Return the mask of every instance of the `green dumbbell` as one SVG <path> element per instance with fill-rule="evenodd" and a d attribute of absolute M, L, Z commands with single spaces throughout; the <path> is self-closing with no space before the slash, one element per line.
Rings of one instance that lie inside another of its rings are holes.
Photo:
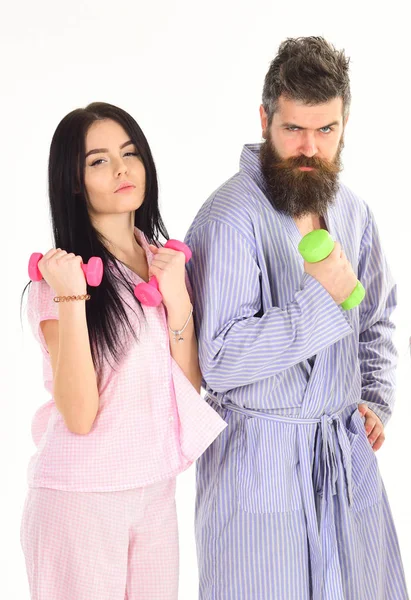
<path fill-rule="evenodd" d="M 311 232 L 303 237 L 298 247 L 300 253 L 306 262 L 313 263 L 319 262 L 327 258 L 334 248 L 334 241 L 329 232 L 323 229 L 319 229 Z M 351 294 L 340 306 L 345 310 L 349 310 L 359 305 L 365 297 L 365 289 L 359 280 L 354 290 Z"/>

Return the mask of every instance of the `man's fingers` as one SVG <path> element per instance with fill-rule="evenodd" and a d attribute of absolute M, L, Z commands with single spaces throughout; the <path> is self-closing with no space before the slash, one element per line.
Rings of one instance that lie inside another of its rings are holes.
<path fill-rule="evenodd" d="M 374 416 L 372 412 L 368 407 L 368 406 L 364 404 L 359 404 L 358 409 L 360 413 L 364 418 L 365 416 L 365 421 L 364 426 L 367 434 L 367 438 L 372 433 L 377 423 L 377 421 Z"/>
<path fill-rule="evenodd" d="M 364 416 L 365 416 L 369 409 L 367 405 L 364 403 L 362 403 L 358 405 L 358 409 L 361 415 Z"/>
<path fill-rule="evenodd" d="M 377 439 L 374 444 L 373 447 L 374 452 L 375 452 L 380 449 L 383 444 L 385 440 L 385 436 L 384 432 L 382 432 Z"/>
<path fill-rule="evenodd" d="M 365 419 L 364 426 L 368 440 L 374 451 L 377 451 L 381 447 L 385 440 L 384 426 L 380 420 L 375 414 L 365 403 L 358 404 L 358 409 L 360 413 Z"/>
<path fill-rule="evenodd" d="M 371 444 L 374 444 L 381 434 L 382 432 L 383 434 L 383 428 L 380 424 L 376 424 L 372 431 L 372 432 L 369 436 L 369 440 Z"/>
<path fill-rule="evenodd" d="M 369 435 L 374 431 L 374 427 L 375 429 L 377 423 L 376 420 L 371 417 L 366 417 L 365 425 L 365 429 L 367 434 L 367 437 L 371 436 Z"/>

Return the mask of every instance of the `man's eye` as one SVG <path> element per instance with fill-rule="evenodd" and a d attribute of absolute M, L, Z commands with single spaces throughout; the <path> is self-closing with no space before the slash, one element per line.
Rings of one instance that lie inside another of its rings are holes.
<path fill-rule="evenodd" d="M 333 130 L 328 126 L 322 128 L 319 130 L 323 133 L 329 133 Z"/>

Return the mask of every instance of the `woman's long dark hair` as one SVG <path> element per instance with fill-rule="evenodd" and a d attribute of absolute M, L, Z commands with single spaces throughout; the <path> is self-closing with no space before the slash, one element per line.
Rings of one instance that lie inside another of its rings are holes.
<path fill-rule="evenodd" d="M 54 241 L 55 247 L 80 255 L 85 263 L 94 255 L 102 259 L 104 267 L 103 279 L 99 287 L 89 289 L 92 298 L 86 304 L 86 313 L 93 360 L 96 370 L 100 371 L 104 359 L 118 363 L 125 351 L 125 334 L 130 333 L 136 337 L 136 332 L 132 328 L 119 293 L 119 283 L 126 286 L 132 292 L 131 283 L 124 282 L 124 275 L 117 265 L 114 257 L 103 243 L 103 238 L 93 226 L 87 208 L 87 196 L 84 177 L 85 157 L 85 142 L 88 129 L 95 121 L 111 119 L 121 125 L 133 143 L 145 168 L 145 195 L 142 205 L 135 213 L 135 226 L 142 231 L 150 243 L 158 244 L 160 235 L 167 240 L 168 235 L 159 212 L 157 173 L 149 145 L 137 122 L 125 111 L 111 104 L 95 102 L 82 109 L 76 109 L 63 118 L 53 136 L 50 149 L 48 172 L 50 206 Z M 130 296 L 131 306 L 138 307 L 138 302 L 134 296 Z"/>

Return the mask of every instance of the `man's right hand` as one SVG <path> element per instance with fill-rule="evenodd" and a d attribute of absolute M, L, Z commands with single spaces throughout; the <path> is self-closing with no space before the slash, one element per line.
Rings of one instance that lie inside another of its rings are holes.
<path fill-rule="evenodd" d="M 330 255 L 325 259 L 316 263 L 304 263 L 306 272 L 317 280 L 328 292 L 339 306 L 343 302 L 351 295 L 357 284 L 357 278 L 339 243 L 335 242 L 334 248 Z"/>

